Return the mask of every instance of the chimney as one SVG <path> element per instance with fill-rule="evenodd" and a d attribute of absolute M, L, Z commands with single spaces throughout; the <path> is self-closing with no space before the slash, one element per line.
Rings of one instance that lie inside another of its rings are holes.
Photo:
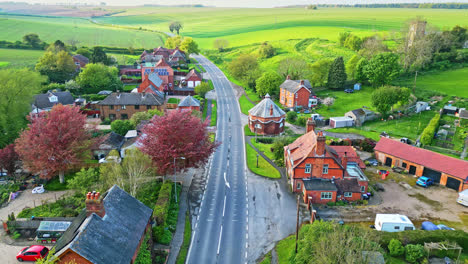
<path fill-rule="evenodd" d="M 323 156 L 325 153 L 325 143 L 326 139 L 324 135 L 323 137 L 323 131 L 322 133 L 321 131 L 317 133 L 317 139 L 316 154 L 320 156 Z"/>
<path fill-rule="evenodd" d="M 288 80 L 292 80 L 291 79 L 290 75 L 287 75 L 286 79 Z"/>
<path fill-rule="evenodd" d="M 312 118 L 308 118 L 306 125 L 306 133 L 311 132 L 309 131 L 314 131 L 315 129 L 315 125 L 316 125 L 314 120 Z"/>
<path fill-rule="evenodd" d="M 273 116 L 273 105 L 270 105 L 270 116 Z"/>
<path fill-rule="evenodd" d="M 304 86 L 304 80 L 300 80 L 300 85 L 303 86 Z"/>
<path fill-rule="evenodd" d="M 144 92 L 142 92 L 142 99 L 145 99 L 146 95 L 146 93 Z"/>
<path fill-rule="evenodd" d="M 117 97 L 116 95 L 117 99 L 121 99 L 120 98 L 121 95 L 119 90 L 116 91 L 117 95 Z"/>
<path fill-rule="evenodd" d="M 345 170 L 347 169 L 347 163 L 348 161 L 347 152 L 344 152 L 344 155 L 342 159 L 342 164 Z"/>
<path fill-rule="evenodd" d="M 100 197 L 100 193 L 98 192 L 92 191 L 94 192 L 88 192 L 86 196 L 86 207 L 87 217 L 94 213 L 95 213 L 102 218 L 105 214 L 105 210 L 102 197 Z"/>

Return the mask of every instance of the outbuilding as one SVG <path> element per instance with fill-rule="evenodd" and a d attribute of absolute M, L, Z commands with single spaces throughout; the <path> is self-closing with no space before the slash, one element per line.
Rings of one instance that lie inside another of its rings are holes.
<path fill-rule="evenodd" d="M 330 127 L 335 128 L 346 127 L 350 127 L 354 125 L 354 120 L 350 117 L 331 117 L 330 120 Z"/>
<path fill-rule="evenodd" d="M 286 113 L 278 106 L 271 100 L 268 93 L 263 100 L 254 107 L 248 111 L 249 113 L 249 127 L 251 131 L 260 135 L 275 135 L 280 134 L 284 132 L 284 126 Z"/>

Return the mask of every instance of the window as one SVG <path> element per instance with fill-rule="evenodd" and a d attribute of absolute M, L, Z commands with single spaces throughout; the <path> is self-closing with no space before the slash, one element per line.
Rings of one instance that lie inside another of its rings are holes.
<path fill-rule="evenodd" d="M 332 192 L 322 192 L 321 195 L 321 199 L 332 199 Z"/>
<path fill-rule="evenodd" d="M 147 110 L 151 109 L 151 107 L 152 106 L 148 105 L 146 106 Z"/>
<path fill-rule="evenodd" d="M 344 195 L 344 197 L 349 197 L 347 198 L 352 197 L 352 192 L 345 192 Z"/>
<path fill-rule="evenodd" d="M 365 192 L 365 186 L 360 186 L 361 190 L 361 192 Z"/>
<path fill-rule="evenodd" d="M 136 105 L 134 106 L 135 110 L 139 110 L 140 108 L 140 106 L 138 105 Z"/>
<path fill-rule="evenodd" d="M 283 123 L 280 123 L 279 127 L 281 127 L 279 128 L 283 127 Z"/>
<path fill-rule="evenodd" d="M 122 105 L 121 108 L 123 110 L 127 109 L 126 108 L 126 105 Z"/>
<path fill-rule="evenodd" d="M 395 231 L 396 230 L 399 230 L 401 228 L 398 226 L 394 226 Z"/>
<path fill-rule="evenodd" d="M 116 115 L 114 114 L 109 114 L 109 118 L 110 120 L 114 120 L 116 117 Z"/>
<path fill-rule="evenodd" d="M 121 114 L 121 119 L 125 120 L 128 119 L 128 115 L 126 114 Z"/>
<path fill-rule="evenodd" d="M 402 167 L 406 169 L 407 167 L 407 163 L 403 162 L 402 165 Z"/>
<path fill-rule="evenodd" d="M 414 230 L 413 227 L 408 226 L 404 227 L 405 232 L 406 231 L 409 230 Z"/>
<path fill-rule="evenodd" d="M 324 174 L 328 174 L 328 164 L 324 164 L 323 166 L 323 170 L 322 173 Z"/>
<path fill-rule="evenodd" d="M 113 110 L 115 108 L 113 107 L 115 106 L 111 105 L 109 106 L 110 110 Z"/>
<path fill-rule="evenodd" d="M 49 101 L 52 103 L 58 102 L 58 97 L 54 95 L 53 95 L 49 97 Z"/>
<path fill-rule="evenodd" d="M 301 188 L 301 183 L 299 182 L 297 182 L 297 184 L 296 188 L 299 189 Z"/>
<path fill-rule="evenodd" d="M 256 123 L 255 128 L 261 129 L 262 128 L 261 124 L 257 124 Z"/>
<path fill-rule="evenodd" d="M 305 167 L 305 173 L 311 173 L 311 164 L 306 164 Z"/>
<path fill-rule="evenodd" d="M 283 95 L 281 98 L 282 103 L 283 101 L 284 103 L 285 98 Z"/>

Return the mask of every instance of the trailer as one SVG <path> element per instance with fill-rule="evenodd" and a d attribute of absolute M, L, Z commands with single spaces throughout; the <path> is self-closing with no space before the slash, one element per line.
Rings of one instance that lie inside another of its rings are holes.
<path fill-rule="evenodd" d="M 415 226 L 407 216 L 398 214 L 376 214 L 375 223 L 375 229 L 379 231 L 393 232 L 397 232 L 411 230 L 415 230 Z"/>

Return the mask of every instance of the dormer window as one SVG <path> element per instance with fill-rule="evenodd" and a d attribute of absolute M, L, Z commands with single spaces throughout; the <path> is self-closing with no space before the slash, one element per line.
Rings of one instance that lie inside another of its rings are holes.
<path fill-rule="evenodd" d="M 55 103 L 59 101 L 58 100 L 57 96 L 53 95 L 51 95 L 50 97 L 49 95 L 49 100 L 51 103 Z"/>

